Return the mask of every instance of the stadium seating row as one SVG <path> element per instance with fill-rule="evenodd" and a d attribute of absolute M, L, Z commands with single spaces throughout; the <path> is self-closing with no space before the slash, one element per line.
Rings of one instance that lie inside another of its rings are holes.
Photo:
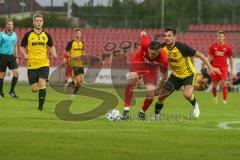
<path fill-rule="evenodd" d="M 94 55 L 102 59 L 103 55 L 111 54 L 114 52 L 124 51 L 121 48 L 121 42 L 126 41 L 127 45 L 131 48 L 131 53 L 133 53 L 133 49 L 137 47 L 135 43 L 139 41 L 139 34 L 143 29 L 116 29 L 112 28 L 106 29 L 97 29 L 90 28 L 88 29 L 82 29 L 82 38 L 85 44 L 85 51 L 89 54 Z M 240 32 L 234 31 L 233 29 L 239 27 L 239 31 L 240 29 L 240 25 L 234 25 L 230 26 L 226 25 L 202 25 L 190 25 L 188 28 L 189 31 L 185 33 L 178 33 L 178 40 L 187 44 L 201 51 L 205 54 L 208 54 L 209 46 L 215 42 L 216 37 L 216 33 L 211 31 L 215 29 L 217 30 L 221 29 L 225 30 L 232 29 L 233 32 L 227 32 L 227 42 L 229 42 L 233 48 L 234 55 L 239 55 L 240 45 Z M 69 28 L 45 28 L 45 31 L 51 33 L 59 58 L 57 61 L 51 59 L 51 66 L 57 66 L 63 63 L 63 55 L 67 42 L 72 39 L 74 33 L 73 29 Z M 162 29 L 146 29 L 147 33 L 152 37 L 157 37 L 162 34 Z M 19 40 L 21 40 L 27 31 L 31 30 L 31 28 L 15 28 L 16 33 L 18 34 Z M 111 60 L 104 59 L 103 63 L 105 67 L 110 67 Z M 20 65 L 25 65 L 26 63 L 24 59 L 20 57 Z M 111 44 L 116 44 L 112 49 Z M 160 37 L 160 41 L 162 41 L 162 37 Z M 20 44 L 20 41 L 17 43 Z"/>
<path fill-rule="evenodd" d="M 202 31 L 217 31 L 221 30 L 228 31 L 240 31 L 240 25 L 189 25 L 188 27 L 188 31 L 199 31 L 197 32 Z"/>

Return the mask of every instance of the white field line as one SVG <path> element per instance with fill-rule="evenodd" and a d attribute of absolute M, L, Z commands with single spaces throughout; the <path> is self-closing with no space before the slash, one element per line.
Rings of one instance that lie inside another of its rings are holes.
<path fill-rule="evenodd" d="M 148 131 L 145 129 L 47 129 L 49 128 L 44 129 L 28 128 L 0 128 L 0 132 L 30 132 L 37 133 L 41 132 L 46 133 L 54 133 L 59 132 L 66 133 L 83 132 L 141 132 Z"/>
<path fill-rule="evenodd" d="M 218 127 L 223 129 L 230 130 L 240 130 L 240 128 L 237 128 L 229 127 L 228 124 L 240 124 L 240 121 L 230 121 L 228 122 L 220 122 L 218 125 Z"/>

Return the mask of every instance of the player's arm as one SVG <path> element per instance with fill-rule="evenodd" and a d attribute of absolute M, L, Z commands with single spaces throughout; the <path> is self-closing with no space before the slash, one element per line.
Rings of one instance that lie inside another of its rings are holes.
<path fill-rule="evenodd" d="M 210 61 L 210 64 L 213 59 L 213 56 L 215 51 L 212 45 L 209 50 L 209 53 L 207 57 L 209 63 Z"/>
<path fill-rule="evenodd" d="M 48 38 L 47 45 L 49 48 L 50 52 L 55 59 L 58 57 L 57 53 L 56 52 L 56 48 L 54 47 L 52 37 L 51 38 L 50 34 L 46 33 L 46 34 Z"/>
<path fill-rule="evenodd" d="M 14 56 L 16 59 L 18 65 L 19 62 L 19 58 L 18 60 L 19 57 L 17 44 L 15 44 L 14 47 Z"/>
<path fill-rule="evenodd" d="M 233 74 L 233 56 L 229 56 L 230 70 L 230 79 L 233 79 L 234 75 Z"/>
<path fill-rule="evenodd" d="M 54 46 L 50 46 L 52 47 L 49 47 L 50 52 L 54 58 L 57 58 L 58 56 L 56 52 L 56 48 Z"/>
<path fill-rule="evenodd" d="M 28 38 L 30 34 L 30 32 L 27 32 L 24 36 L 21 42 L 20 47 L 20 54 L 22 54 L 26 60 L 27 58 L 28 60 L 28 53 L 26 48 L 28 44 Z"/>
<path fill-rule="evenodd" d="M 159 88 L 161 88 L 166 81 L 168 77 L 168 72 L 166 69 L 163 73 L 162 71 L 162 77 L 160 81 L 158 89 Z"/>
<path fill-rule="evenodd" d="M 18 52 L 18 48 L 16 43 L 14 46 L 14 55 L 17 59 L 19 57 Z"/>
<path fill-rule="evenodd" d="M 210 74 L 215 73 L 215 72 L 219 74 L 221 74 L 220 70 L 219 69 L 214 67 L 210 64 L 208 60 L 201 52 L 197 51 L 196 52 L 195 56 L 199 58 L 206 64 L 208 69 L 209 69 Z"/>
<path fill-rule="evenodd" d="M 228 54 L 228 55 L 230 66 L 230 79 L 232 80 L 234 76 L 233 73 L 233 54 L 232 49 L 229 45 Z"/>
<path fill-rule="evenodd" d="M 73 58 L 70 53 L 72 46 L 73 40 L 68 42 L 66 47 L 65 50 L 68 57 Z"/>
<path fill-rule="evenodd" d="M 151 40 L 147 35 L 146 31 L 142 31 L 140 34 L 141 42 L 141 50 L 143 50 L 147 48 L 151 42 Z"/>
<path fill-rule="evenodd" d="M 160 91 L 162 87 L 166 81 L 168 77 L 168 73 L 167 69 L 163 69 L 166 71 L 161 71 L 162 76 L 160 82 L 159 81 L 159 85 L 155 90 L 154 95 L 156 96 L 160 94 Z"/>

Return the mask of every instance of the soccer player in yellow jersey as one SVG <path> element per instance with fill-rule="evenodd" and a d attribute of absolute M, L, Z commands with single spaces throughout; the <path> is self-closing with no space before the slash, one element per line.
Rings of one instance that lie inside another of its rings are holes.
<path fill-rule="evenodd" d="M 171 68 L 172 72 L 170 76 L 166 82 L 161 88 L 159 92 L 158 102 L 155 105 L 155 118 L 159 118 L 159 116 L 160 112 L 163 107 L 163 103 L 164 99 L 168 97 L 173 91 L 178 90 L 183 86 L 184 86 L 183 93 L 184 97 L 192 104 L 193 108 L 193 116 L 197 118 L 200 114 L 198 104 L 195 97 L 193 93 L 193 88 L 196 76 L 196 71 L 193 64 L 192 65 L 191 57 L 195 56 L 196 57 L 200 58 L 207 66 L 209 70 L 209 73 L 220 73 L 219 69 L 212 67 L 205 56 L 201 53 L 192 48 L 185 44 L 180 42 L 176 42 L 176 30 L 172 28 L 166 28 L 164 32 L 164 37 L 165 41 L 162 45 L 163 50 L 167 53 L 168 63 L 169 61 L 169 67 Z"/>
<path fill-rule="evenodd" d="M 33 24 L 34 28 L 30 31 L 25 34 L 21 42 L 20 52 L 24 55 L 25 59 L 27 59 L 28 75 L 29 82 L 32 86 L 32 91 L 35 92 L 39 91 L 39 103 L 38 110 L 42 112 L 44 101 L 45 103 L 46 89 L 46 82 L 48 78 L 49 74 L 49 59 L 47 55 L 47 46 L 49 47 L 50 51 L 54 58 L 57 58 L 56 50 L 54 46 L 53 47 L 53 42 L 51 36 L 43 30 L 43 16 L 40 14 L 35 14 L 33 17 Z"/>
<path fill-rule="evenodd" d="M 81 84 L 83 80 L 84 71 L 82 59 L 82 55 L 84 54 L 84 44 L 81 39 L 81 32 L 79 28 L 76 28 L 74 31 L 74 36 L 73 40 L 72 40 L 67 44 L 66 51 L 68 55 L 70 58 L 70 65 L 71 65 L 76 83 L 72 96 L 75 96 L 78 92 L 80 88 Z"/>

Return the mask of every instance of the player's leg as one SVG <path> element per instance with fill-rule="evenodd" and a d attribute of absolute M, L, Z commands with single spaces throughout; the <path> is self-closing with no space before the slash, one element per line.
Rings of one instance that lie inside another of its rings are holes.
<path fill-rule="evenodd" d="M 79 75 L 75 76 L 75 79 L 76 83 L 74 88 L 73 95 L 77 95 L 78 92 L 81 86 L 82 80 L 83 82 L 83 75 Z"/>
<path fill-rule="evenodd" d="M 27 73 L 28 77 L 29 84 L 31 85 L 32 89 L 31 88 L 32 92 L 38 92 L 39 88 L 38 83 L 39 76 L 38 73 L 38 69 L 28 69 Z"/>
<path fill-rule="evenodd" d="M 200 114 L 200 113 L 197 101 L 196 100 L 195 95 L 193 93 L 193 87 L 195 83 L 196 77 L 196 75 L 193 75 L 185 78 L 183 84 L 184 82 L 184 87 L 183 94 L 186 99 L 190 102 L 193 107 L 193 115 L 194 117 L 198 117 Z"/>
<path fill-rule="evenodd" d="M 67 62 L 66 64 L 65 62 L 65 79 L 64 84 L 65 82 L 64 87 L 64 92 L 67 92 L 68 87 L 73 87 L 71 88 L 75 87 L 74 79 L 74 75 L 73 70 L 71 65 Z"/>
<path fill-rule="evenodd" d="M 32 90 L 32 92 L 38 92 L 39 90 L 39 86 L 38 82 L 31 84 Z"/>
<path fill-rule="evenodd" d="M 223 67 L 225 68 L 221 68 L 221 70 L 220 70 L 222 74 L 221 75 L 221 84 L 222 88 L 223 102 L 225 104 L 227 104 L 228 92 L 228 86 L 227 82 L 228 76 L 227 71 L 228 73 L 227 68 Z"/>
<path fill-rule="evenodd" d="M 221 86 L 222 84 L 222 88 L 223 102 L 225 104 L 227 104 L 228 93 L 228 89 L 227 82 L 226 80 L 223 80 Z"/>
<path fill-rule="evenodd" d="M 38 110 L 41 111 L 43 110 L 43 106 L 45 101 L 46 95 L 46 80 L 48 79 L 43 78 L 39 78 L 38 82 L 39 92 L 38 97 L 39 101 Z"/>
<path fill-rule="evenodd" d="M 133 94 L 133 90 L 138 80 L 139 76 L 137 72 L 129 72 L 126 76 L 127 81 L 128 79 L 128 83 L 125 89 L 124 105 L 123 118 L 121 119 L 125 120 L 128 120 L 129 118 L 129 109 L 130 107 Z"/>
<path fill-rule="evenodd" d="M 77 95 L 78 92 L 81 86 L 81 84 L 83 80 L 84 71 L 83 67 L 81 67 L 75 68 L 74 66 L 74 75 L 76 83 L 76 84 L 74 88 L 73 95 Z"/>
<path fill-rule="evenodd" d="M 6 61 L 6 60 L 1 54 L 0 56 L 0 97 L 4 97 L 3 86 L 3 84 L 5 76 L 7 66 Z"/>
<path fill-rule="evenodd" d="M 4 73 L 2 69 L 0 69 L 1 70 L 0 73 L 0 97 L 4 98 L 2 97 L 4 97 L 3 88 L 3 84 L 5 75 L 5 71 Z"/>
<path fill-rule="evenodd" d="M 176 90 L 174 89 L 179 89 L 181 84 L 182 83 L 178 83 L 178 79 L 171 74 L 167 81 L 165 82 L 158 92 L 159 93 L 158 97 L 158 101 L 155 103 L 154 118 L 157 119 L 159 118 L 160 113 L 164 106 L 164 100 Z"/>
<path fill-rule="evenodd" d="M 214 102 L 217 103 L 218 103 L 217 94 L 217 87 L 220 79 L 219 78 L 220 75 L 219 75 L 215 73 L 214 73 L 211 78 L 212 78 L 212 93 L 214 97 Z"/>
<path fill-rule="evenodd" d="M 150 83 L 146 85 L 146 97 L 143 104 L 142 105 L 141 110 L 138 114 L 139 119 L 141 120 L 145 120 L 146 118 L 145 112 L 146 112 L 149 107 L 152 103 L 154 99 L 154 93 L 156 88 L 155 84 L 152 84 Z"/>
<path fill-rule="evenodd" d="M 46 93 L 46 85 L 49 74 L 49 67 L 42 67 L 38 69 L 38 73 L 39 77 L 38 82 L 39 92 L 38 96 L 39 102 L 38 110 L 41 111 L 43 110 L 43 106 L 45 101 Z"/>
<path fill-rule="evenodd" d="M 19 72 L 17 62 L 15 57 L 14 56 L 10 56 L 9 58 L 8 65 L 9 69 L 12 71 L 13 75 L 12 81 L 11 82 L 11 86 L 10 90 L 8 94 L 13 97 L 15 98 L 19 98 L 18 97 L 15 92 L 15 87 L 17 83 L 19 75 Z"/>
<path fill-rule="evenodd" d="M 12 70 L 13 76 L 11 83 L 11 87 L 9 93 L 9 95 L 15 98 L 19 98 L 18 97 L 15 92 L 15 87 L 17 83 L 19 75 L 19 71 L 17 68 Z"/>

